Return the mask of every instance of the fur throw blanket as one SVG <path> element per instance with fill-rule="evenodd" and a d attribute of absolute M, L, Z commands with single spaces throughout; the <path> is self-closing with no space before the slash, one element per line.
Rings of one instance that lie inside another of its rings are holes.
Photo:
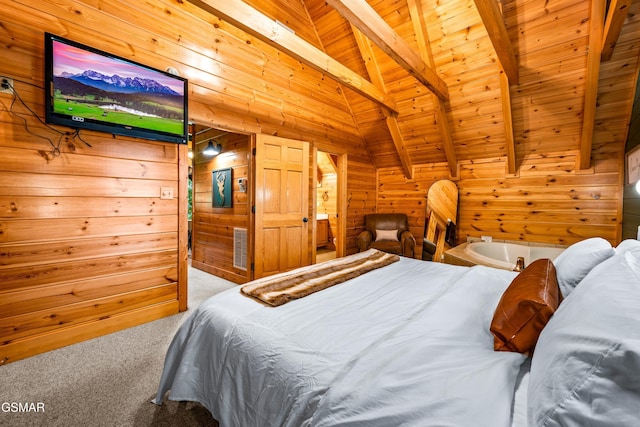
<path fill-rule="evenodd" d="M 398 255 L 385 253 L 374 248 L 367 251 L 301 268 L 252 281 L 241 288 L 241 293 L 258 299 L 272 306 L 278 306 L 295 299 L 303 297 L 356 277 L 378 268 L 394 263 L 400 259 Z"/>

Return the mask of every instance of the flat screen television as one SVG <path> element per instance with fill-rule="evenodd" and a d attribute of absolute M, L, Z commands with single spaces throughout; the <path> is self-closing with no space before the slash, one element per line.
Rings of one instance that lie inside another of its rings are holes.
<path fill-rule="evenodd" d="M 115 134 L 176 143 L 187 143 L 188 128 L 187 111 L 187 79 L 143 65 L 46 32 L 45 37 L 45 120 L 49 123 L 63 125 L 78 129 L 88 129 Z"/>

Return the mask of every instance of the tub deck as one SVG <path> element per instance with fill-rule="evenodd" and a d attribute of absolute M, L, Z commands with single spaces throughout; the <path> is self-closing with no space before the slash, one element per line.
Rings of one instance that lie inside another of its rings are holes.
<path fill-rule="evenodd" d="M 507 270 L 511 270 L 515 267 L 516 261 L 515 259 L 506 263 L 500 260 L 496 260 L 492 263 L 489 258 L 484 256 L 475 256 L 467 251 L 467 246 L 473 243 L 482 242 L 479 240 L 471 240 L 448 250 L 444 254 L 443 261 L 448 264 L 465 266 L 482 265 Z M 557 249 L 562 250 L 567 246 L 547 244 L 505 241 L 498 241 L 494 240 L 490 243 L 499 243 L 512 244 L 529 247 Z M 525 263 L 529 263 L 534 260 L 527 259 Z M 552 260 L 557 254 L 554 256 L 549 256 Z"/>

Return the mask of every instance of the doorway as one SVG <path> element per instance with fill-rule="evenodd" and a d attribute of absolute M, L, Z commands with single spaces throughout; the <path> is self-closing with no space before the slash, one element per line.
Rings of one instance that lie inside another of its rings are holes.
<path fill-rule="evenodd" d="M 341 198 L 341 187 L 342 181 L 341 164 L 344 160 L 342 156 L 317 149 L 315 157 L 316 169 L 315 179 L 316 187 L 315 201 L 316 213 L 315 241 L 316 262 L 322 262 L 342 256 L 340 237 L 341 218 L 340 211 L 342 207 Z"/>
<path fill-rule="evenodd" d="M 193 168 L 191 266 L 235 283 L 245 283 L 250 280 L 252 256 L 246 236 L 251 227 L 250 212 L 252 200 L 250 196 L 251 186 L 251 135 L 232 132 L 197 123 L 193 125 L 191 143 L 193 156 L 192 163 Z M 214 195 L 219 194 L 218 171 L 225 177 L 224 193 L 216 199 Z M 208 151 L 210 144 L 212 148 L 217 148 L 218 153 Z"/>

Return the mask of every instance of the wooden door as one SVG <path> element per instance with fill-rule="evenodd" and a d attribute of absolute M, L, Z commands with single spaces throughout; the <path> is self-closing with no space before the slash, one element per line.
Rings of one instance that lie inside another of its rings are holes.
<path fill-rule="evenodd" d="M 255 232 L 254 275 L 255 279 L 307 265 L 309 258 L 308 253 L 309 221 L 308 217 L 309 189 L 309 146 L 307 142 L 274 137 L 266 135 L 256 135 L 255 163 L 256 167 L 255 192 Z"/>

